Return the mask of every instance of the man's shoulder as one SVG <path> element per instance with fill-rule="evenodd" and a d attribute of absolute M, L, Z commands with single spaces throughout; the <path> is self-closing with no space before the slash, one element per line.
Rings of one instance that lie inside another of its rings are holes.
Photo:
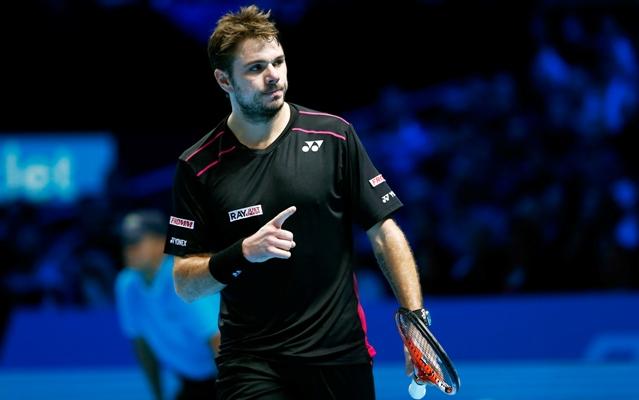
<path fill-rule="evenodd" d="M 291 104 L 298 111 L 298 119 L 297 124 L 303 127 L 322 129 L 320 128 L 329 129 L 348 130 L 352 126 L 350 122 L 343 117 L 339 115 L 302 106 L 295 104 Z"/>
<path fill-rule="evenodd" d="M 184 161 L 188 163 L 198 154 L 211 145 L 213 141 L 217 139 L 224 133 L 223 124 L 221 124 L 216 127 L 208 132 L 192 145 L 182 152 L 180 156 L 179 155 L 179 160 Z"/>
<path fill-rule="evenodd" d="M 203 173 L 219 162 L 221 156 L 236 149 L 236 144 L 233 134 L 228 129 L 224 119 L 213 129 L 203 136 L 195 143 L 183 152 L 178 159 L 178 168 L 185 168 L 198 177 Z"/>

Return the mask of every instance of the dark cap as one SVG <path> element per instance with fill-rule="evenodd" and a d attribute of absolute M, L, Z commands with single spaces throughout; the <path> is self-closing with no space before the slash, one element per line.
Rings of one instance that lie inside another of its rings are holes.
<path fill-rule="evenodd" d="M 162 212 L 155 210 L 139 210 L 128 214 L 123 218 L 120 231 L 123 243 L 126 244 L 134 244 L 138 242 L 148 235 L 162 236 L 166 235 L 166 218 Z"/>

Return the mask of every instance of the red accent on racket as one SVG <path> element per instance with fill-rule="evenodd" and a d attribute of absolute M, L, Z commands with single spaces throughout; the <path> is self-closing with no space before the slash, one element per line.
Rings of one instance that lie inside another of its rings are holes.
<path fill-rule="evenodd" d="M 460 386 L 460 379 L 450 359 L 442 347 L 428 328 L 425 321 L 407 309 L 400 308 L 396 313 L 395 318 L 400 335 L 409 353 L 415 369 L 414 378 L 416 382 L 421 384 L 428 383 L 435 385 L 443 392 L 447 394 L 452 395 L 456 393 Z"/>

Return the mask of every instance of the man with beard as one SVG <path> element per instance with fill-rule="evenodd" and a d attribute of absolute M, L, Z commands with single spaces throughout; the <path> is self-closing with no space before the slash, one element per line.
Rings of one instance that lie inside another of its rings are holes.
<path fill-rule="evenodd" d="M 357 223 L 366 230 L 378 260 L 401 306 L 416 311 L 423 305 L 416 265 L 406 238 L 390 216 L 403 205 L 379 172 L 375 168 L 350 123 L 342 118 L 284 101 L 288 85 L 284 52 L 270 14 L 252 6 L 222 16 L 210 38 L 208 50 L 216 81 L 231 101 L 231 114 L 179 157 L 173 191 L 173 209 L 165 251 L 176 256 L 174 272 L 177 293 L 187 302 L 221 290 L 220 328 L 222 341 L 218 359 L 218 393 L 221 399 L 300 399 L 374 399 L 372 360 L 375 351 L 366 340 L 365 322 L 352 269 L 353 248 L 352 223 Z"/>

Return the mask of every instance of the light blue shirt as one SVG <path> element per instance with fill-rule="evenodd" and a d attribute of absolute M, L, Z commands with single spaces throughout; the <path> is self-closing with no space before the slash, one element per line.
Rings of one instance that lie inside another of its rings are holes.
<path fill-rule="evenodd" d="M 176 295 L 172 273 L 173 257 L 165 256 L 151 285 L 146 284 L 141 274 L 129 268 L 122 269 L 116 280 L 116 300 L 121 326 L 125 336 L 132 338 L 143 338 L 149 345 L 162 365 L 179 374 L 192 379 L 202 379 L 218 373 L 213 360 L 213 353 L 209 344 L 211 337 L 218 332 L 218 321 L 220 301 L 219 294 L 205 297 L 188 304 Z"/>

